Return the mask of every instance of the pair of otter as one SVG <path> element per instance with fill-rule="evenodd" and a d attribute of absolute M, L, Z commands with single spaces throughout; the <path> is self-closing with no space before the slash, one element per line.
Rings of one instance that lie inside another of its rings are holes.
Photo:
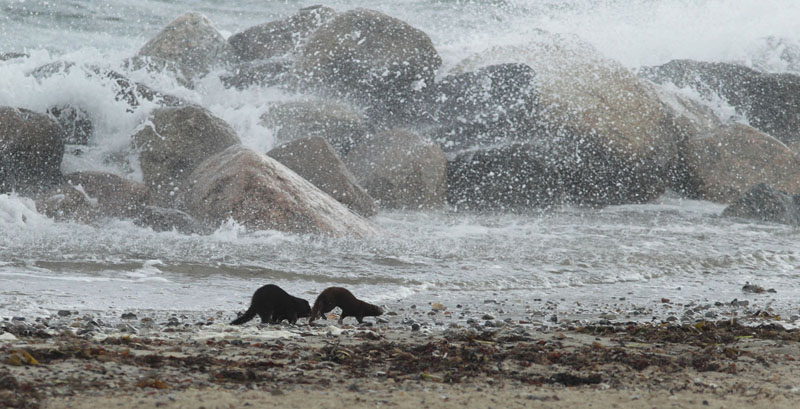
<path fill-rule="evenodd" d="M 306 300 L 292 296 L 276 285 L 268 284 L 256 290 L 252 298 L 250 307 L 244 314 L 232 322 L 231 325 L 243 324 L 258 315 L 263 323 L 278 323 L 285 319 L 295 324 L 298 318 L 309 317 L 309 323 L 313 322 L 318 316 L 324 319 L 326 314 L 338 306 L 342 311 L 338 321 L 341 326 L 344 317 L 355 317 L 360 324 L 365 316 L 378 316 L 383 313 L 380 307 L 357 299 L 351 292 L 344 288 L 338 287 L 330 287 L 325 289 L 317 298 L 312 309 Z"/>

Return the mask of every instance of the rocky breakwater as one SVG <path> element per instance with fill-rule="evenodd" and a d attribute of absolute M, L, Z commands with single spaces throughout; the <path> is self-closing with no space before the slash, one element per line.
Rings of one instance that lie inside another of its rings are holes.
<path fill-rule="evenodd" d="M 376 11 L 360 9 L 341 12 L 316 6 L 284 19 L 245 29 L 226 41 L 203 15 L 190 14 L 177 18 L 131 60 L 164 61 L 178 69 L 162 71 L 192 86 L 192 79 L 223 70 L 223 84 L 248 69 L 243 64 L 280 64 L 280 74 L 265 81 L 235 82 L 236 88 L 276 86 L 298 98 L 269 106 L 260 119 L 285 145 L 272 153 L 296 172 L 290 171 L 263 154 L 243 147 L 233 128 L 208 110 L 148 89 L 109 69 L 82 67 L 89 77 L 117 84 L 116 98 L 128 101 L 131 110 L 154 109 L 132 137 L 131 149 L 138 153 L 146 195 L 131 201 L 139 213 L 113 206 L 107 207 L 86 188 L 96 182 L 61 185 L 63 197 L 91 210 L 72 213 L 151 220 L 154 227 L 171 219 L 180 225 L 193 218 L 214 227 L 231 218 L 249 227 L 332 234 L 366 234 L 375 228 L 330 196 L 363 215 L 375 214 L 372 197 L 382 209 L 437 209 L 449 204 L 459 210 L 517 210 L 568 203 L 595 206 L 650 202 L 669 188 L 689 197 L 725 202 L 735 201 L 756 184 L 765 183 L 789 194 L 800 194 L 796 105 L 797 76 L 765 74 L 729 65 L 679 62 L 642 70 L 638 76 L 576 37 L 536 32 L 523 44 L 490 48 L 460 62 L 449 72 L 440 74 L 442 60 L 428 35 L 404 22 Z M 62 182 L 59 167 L 64 138 L 93 144 L 92 129 L 79 136 L 69 131 L 35 152 L 49 152 L 46 158 L 26 154 L 23 145 L 3 144 L 2 187 L 7 190 Z M 718 117 L 707 102 L 659 85 L 668 82 L 721 96 L 751 121 L 749 125 Z M 56 131 L 60 125 L 47 116 L 9 108 L 3 125 L 3 138 L 27 132 L 37 123 Z M 68 70 L 76 64 L 66 63 L 35 70 L 42 79 Z M 124 192 L 133 181 L 93 178 Z M 56 204 L 54 214 L 70 214 L 67 203 Z M 91 120 L 95 112 L 75 111 Z M 76 124 L 67 114 L 65 124 Z"/>
<path fill-rule="evenodd" d="M 800 75 L 763 73 L 741 65 L 683 60 L 676 60 L 660 66 L 642 68 L 640 75 L 661 84 L 665 84 L 692 91 L 699 96 L 692 101 L 673 95 L 664 97 L 684 120 L 685 138 L 680 141 L 673 188 L 690 197 L 732 204 L 724 213 L 766 221 L 793 223 L 791 216 L 775 216 L 776 203 L 792 202 L 777 198 L 780 194 L 797 195 L 800 191 L 800 157 L 796 148 L 800 145 L 800 102 L 797 96 L 800 85 Z M 706 107 L 720 101 L 732 107 L 737 115 L 732 118 L 720 118 Z M 776 207 L 792 209 L 781 204 Z"/>
<path fill-rule="evenodd" d="M 503 208 L 520 204 L 542 204 L 541 200 L 526 200 L 525 196 L 553 198 L 579 204 L 604 205 L 648 202 L 665 191 L 669 164 L 676 154 L 680 131 L 676 126 L 672 112 L 664 107 L 652 85 L 638 78 L 619 64 L 600 55 L 594 48 L 577 38 L 542 33 L 523 46 L 497 47 L 467 59 L 456 67 L 455 72 L 480 74 L 496 64 L 516 64 L 516 80 L 534 84 L 527 102 L 507 111 L 514 112 L 513 127 L 506 127 L 506 133 L 491 137 L 492 145 L 487 146 L 472 138 L 473 144 L 462 151 L 451 164 L 451 180 L 462 190 L 450 192 L 451 202 L 478 208 Z M 529 157 L 538 163 L 534 166 L 516 166 L 517 159 L 503 161 L 509 149 L 498 149 L 497 143 L 524 143 L 532 153 Z M 501 186 L 517 186 L 531 184 L 523 189 L 511 189 L 498 195 L 479 193 L 484 188 L 494 190 Z M 499 201 L 473 200 L 481 196 L 499 198 Z M 534 77 L 522 65 L 536 73 Z"/>

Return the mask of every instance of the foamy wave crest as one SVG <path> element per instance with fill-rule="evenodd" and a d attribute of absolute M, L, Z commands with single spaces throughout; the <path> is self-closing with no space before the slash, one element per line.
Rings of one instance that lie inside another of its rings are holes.
<path fill-rule="evenodd" d="M 7 230 L 10 226 L 24 227 L 52 222 L 46 216 L 39 214 L 36 210 L 36 205 L 32 199 L 21 197 L 14 193 L 9 194 L 0 194 L 0 230 Z"/>

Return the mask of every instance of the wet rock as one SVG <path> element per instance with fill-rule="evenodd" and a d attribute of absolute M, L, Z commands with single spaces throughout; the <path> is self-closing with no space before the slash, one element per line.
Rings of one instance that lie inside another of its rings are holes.
<path fill-rule="evenodd" d="M 310 137 L 321 137 L 327 140 L 341 156 L 347 155 L 352 148 L 361 143 L 369 132 L 369 128 L 365 117 L 346 104 L 327 101 L 315 101 L 292 102 L 276 105 L 271 108 L 261 116 L 262 123 L 268 127 L 276 129 L 277 140 L 282 143 L 298 139 Z"/>
<path fill-rule="evenodd" d="M 127 102 L 133 108 L 137 107 L 144 101 L 153 102 L 161 106 L 173 107 L 186 106 L 191 105 L 190 102 L 179 97 L 161 92 L 141 83 L 133 81 L 117 71 L 98 68 L 92 68 L 94 74 L 112 81 L 116 84 L 118 90 L 114 100 Z"/>
<path fill-rule="evenodd" d="M 447 177 L 448 181 L 447 202 L 459 210 L 518 210 L 536 207 L 545 207 L 566 201 L 571 187 L 569 179 L 564 169 L 560 169 L 558 163 L 554 163 L 548 155 L 536 146 L 529 144 L 511 144 L 506 146 L 480 148 L 460 154 L 448 162 Z"/>
<path fill-rule="evenodd" d="M 765 289 L 761 286 L 747 282 L 742 288 L 742 291 L 746 293 L 751 293 L 760 294 L 765 292 Z"/>
<path fill-rule="evenodd" d="M 433 85 L 436 72 L 441 64 L 441 59 L 428 35 L 402 21 L 373 10 L 357 9 L 338 14 L 314 32 L 303 48 L 297 66 L 299 74 L 313 86 L 332 92 L 336 95 L 363 103 L 373 111 L 372 117 L 391 123 L 396 123 L 410 115 L 408 110 L 413 108 L 420 90 Z"/>
<path fill-rule="evenodd" d="M 13 52 L 9 52 L 5 53 L 0 53 L 0 61 L 7 61 L 15 59 L 25 58 L 29 58 L 29 55 L 25 53 Z"/>
<path fill-rule="evenodd" d="M 660 196 L 665 190 L 669 165 L 677 153 L 677 142 L 682 136 L 681 130 L 677 127 L 673 113 L 660 101 L 652 85 L 636 76 L 620 64 L 605 58 L 590 45 L 574 37 L 538 32 L 523 46 L 497 47 L 465 60 L 454 69 L 458 72 L 467 72 L 498 63 L 519 63 L 528 65 L 535 72 L 539 94 L 536 115 L 538 130 L 529 134 L 530 142 L 540 147 L 543 155 L 558 163 L 558 169 L 568 169 L 571 202 L 600 206 L 614 204 L 647 202 Z"/>
<path fill-rule="evenodd" d="M 484 314 L 481 318 L 481 319 L 486 320 L 493 320 L 496 318 L 489 314 Z"/>
<path fill-rule="evenodd" d="M 25 109 L 20 109 L 8 107 L 0 107 L 0 193 L 12 191 L 27 192 L 39 191 L 60 181 L 62 175 L 60 169 L 64 151 L 64 144 L 58 124 L 48 115 L 38 113 Z"/>
<path fill-rule="evenodd" d="M 295 14 L 285 19 L 269 22 L 251 27 L 230 37 L 227 41 L 235 51 L 237 56 L 244 61 L 249 61 L 269 58 L 295 52 L 301 48 L 312 33 L 323 24 L 330 20 L 335 14 L 335 10 L 327 7 L 317 5 L 301 9 Z"/>
<path fill-rule="evenodd" d="M 800 76 L 792 74 L 779 74 L 760 72 L 741 65 L 725 63 L 715 63 L 687 60 L 673 60 L 666 64 L 641 70 L 641 75 L 660 83 L 673 83 L 679 87 L 691 87 L 707 98 L 721 97 L 736 109 L 737 113 L 747 118 L 750 125 L 787 143 L 800 140 Z"/>
<path fill-rule="evenodd" d="M 770 184 L 781 190 L 794 194 L 800 193 L 800 155 L 788 149 L 783 143 L 747 125 L 736 124 L 721 127 L 710 133 L 698 138 L 692 138 L 686 141 L 686 163 L 693 197 L 720 202 L 730 202 L 740 197 L 753 186 L 759 183 Z"/>
<path fill-rule="evenodd" d="M 231 69 L 229 73 L 221 75 L 220 78 L 226 88 L 234 88 L 242 90 L 252 86 L 257 86 L 266 87 L 284 85 L 291 85 L 294 77 L 291 74 L 291 67 L 292 63 L 288 61 L 256 61 L 239 64 Z"/>
<path fill-rule="evenodd" d="M 182 192 L 188 177 L 202 161 L 240 142 L 236 132 L 226 123 L 203 108 L 195 106 L 167 107 L 154 110 L 148 123 L 133 137 L 135 146 L 140 152 L 140 159 L 144 182 L 150 190 L 154 204 L 163 207 L 181 208 L 176 200 Z"/>
<path fill-rule="evenodd" d="M 356 147 L 346 156 L 345 161 L 359 182 L 371 196 L 375 198 L 383 208 L 431 209 L 443 207 L 446 199 L 446 183 L 447 161 L 445 155 L 439 147 L 424 140 L 418 135 L 402 129 L 397 129 L 377 134 Z"/>
<path fill-rule="evenodd" d="M 110 173 L 89 171 L 72 173 L 64 176 L 64 181 L 60 186 L 37 198 L 37 210 L 57 220 L 71 220 L 85 222 L 92 222 L 101 217 L 128 218 L 136 216 L 147 205 L 150 196 L 147 187 L 142 184 Z"/>
<path fill-rule="evenodd" d="M 429 111 L 434 127 L 427 134 L 447 152 L 454 152 L 479 146 L 494 145 L 518 141 L 527 141 L 535 130 L 533 122 L 538 101 L 538 93 L 535 82 L 535 74 L 531 68 L 524 64 L 511 63 L 486 66 L 472 72 L 447 76 L 437 83 L 432 93 Z"/>
<path fill-rule="evenodd" d="M 728 217 L 738 217 L 768 222 L 773 222 L 794 225 L 800 225 L 800 195 L 796 195 L 792 196 L 771 186 L 764 184 L 757 184 L 749 190 L 737 200 L 724 209 L 722 215 Z"/>
<path fill-rule="evenodd" d="M 214 230 L 205 225 L 188 214 L 182 211 L 175 209 L 152 206 L 146 206 L 134 220 L 134 224 L 139 226 L 148 227 L 157 232 L 170 231 L 174 230 L 183 234 L 210 234 Z"/>
<path fill-rule="evenodd" d="M 49 108 L 47 112 L 54 118 L 60 127 L 61 131 L 61 137 L 66 144 L 73 144 L 86 145 L 92 136 L 94 131 L 94 127 L 88 112 L 80 108 L 69 105 L 59 105 Z"/>
<path fill-rule="evenodd" d="M 127 320 L 133 320 L 137 319 L 137 317 L 135 313 L 127 312 L 128 313 L 123 313 L 121 316 L 122 319 Z"/>
<path fill-rule="evenodd" d="M 266 154 L 275 159 L 295 172 L 335 199 L 344 204 L 355 212 L 363 216 L 369 217 L 377 214 L 377 207 L 374 199 L 356 182 L 355 178 L 339 157 L 331 145 L 323 137 L 311 137 L 292 141 L 281 145 Z"/>
<path fill-rule="evenodd" d="M 240 146 L 234 146 L 209 158 L 197 166 L 190 178 L 194 183 L 184 196 L 184 203 L 189 214 L 210 225 L 217 226 L 231 218 L 250 229 L 262 230 L 269 229 L 302 233 L 314 233 L 338 236 L 350 235 L 367 236 L 376 233 L 375 227 L 367 220 L 357 215 L 298 175 L 271 158 Z"/>
<path fill-rule="evenodd" d="M 67 317 L 72 315 L 72 312 L 68 310 L 59 310 L 56 314 L 60 317 Z"/>
<path fill-rule="evenodd" d="M 419 324 L 415 323 L 411 326 L 412 331 L 419 331 L 421 327 L 420 326 Z"/>
<path fill-rule="evenodd" d="M 173 69 L 187 81 L 196 76 L 204 75 L 214 68 L 226 64 L 235 58 L 234 50 L 206 17 L 196 13 L 187 13 L 177 18 L 170 23 L 155 37 L 146 43 L 138 52 L 137 57 L 146 57 L 153 63 L 162 65 L 166 68 Z"/>

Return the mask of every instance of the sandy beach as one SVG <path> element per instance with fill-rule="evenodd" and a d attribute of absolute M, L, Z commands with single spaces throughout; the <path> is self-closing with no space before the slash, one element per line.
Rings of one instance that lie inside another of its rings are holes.
<path fill-rule="evenodd" d="M 701 321 L 691 324 L 598 322 L 590 325 L 565 324 L 545 326 L 515 320 L 493 326 L 453 324 L 446 330 L 412 330 L 393 317 L 359 326 L 337 324 L 330 320 L 311 326 L 305 323 L 264 326 L 253 321 L 243 326 L 230 326 L 213 317 L 162 316 L 154 318 L 129 316 L 112 326 L 80 315 L 61 316 L 32 322 L 7 320 L 0 324 L 0 401 L 11 408 L 236 408 L 240 407 L 325 408 L 357 407 L 442 408 L 591 407 L 595 408 L 708 407 L 712 408 L 797 407 L 800 397 L 800 332 L 772 324 L 742 326 L 736 321 Z"/>

